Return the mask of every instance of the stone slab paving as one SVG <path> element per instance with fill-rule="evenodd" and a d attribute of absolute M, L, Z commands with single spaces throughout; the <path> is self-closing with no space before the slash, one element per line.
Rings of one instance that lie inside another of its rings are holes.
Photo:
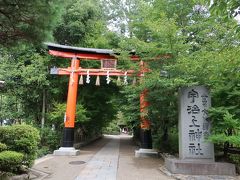
<path fill-rule="evenodd" d="M 131 137 L 126 135 L 121 135 L 119 136 L 106 136 L 102 139 L 82 148 L 79 156 L 56 156 L 48 155 L 47 157 L 39 159 L 33 167 L 35 174 L 31 179 L 38 180 L 42 179 L 51 180 L 168 180 L 172 179 L 187 180 L 227 180 L 240 179 L 239 177 L 204 176 L 190 176 L 178 174 L 175 175 L 170 173 L 165 169 L 163 159 L 150 157 L 146 158 L 143 157 L 139 158 L 135 158 L 135 154 L 136 147 Z M 78 161 L 86 162 L 83 164 L 76 164 L 73 162 L 80 162 Z"/>
<path fill-rule="evenodd" d="M 107 144 L 99 151 L 92 158 L 87 164 L 76 179 L 74 180 L 91 180 L 95 179 L 98 180 L 115 180 L 116 178 L 117 170 L 118 166 L 119 150 L 119 137 L 117 136 L 112 136 L 112 140 Z"/>
<path fill-rule="evenodd" d="M 175 178 L 169 177 L 158 169 L 160 164 L 164 164 L 163 159 L 152 157 L 141 157 L 137 158 L 135 157 L 135 153 L 136 147 L 134 142 L 130 136 L 121 136 L 120 145 L 119 162 L 117 176 L 117 180 L 170 180 Z"/>
<path fill-rule="evenodd" d="M 98 151 L 106 144 L 110 141 L 110 138 L 106 137 L 104 137 L 104 138 L 93 143 L 85 147 L 82 147 L 80 151 L 80 155 L 78 156 L 55 156 L 51 155 L 51 154 L 37 160 L 32 168 L 33 170 L 30 174 L 30 179 L 39 180 L 70 180 L 74 180 L 81 172 L 87 164 Z M 78 162 L 80 161 L 85 162 L 87 163 L 81 164 L 73 164 L 70 162 Z"/>

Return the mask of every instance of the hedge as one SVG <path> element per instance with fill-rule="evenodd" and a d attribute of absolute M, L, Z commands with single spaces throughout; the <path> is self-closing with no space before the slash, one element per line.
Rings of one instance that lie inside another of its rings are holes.
<path fill-rule="evenodd" d="M 6 144 L 0 143 L 0 152 L 5 151 L 3 150 L 7 150 L 7 148 Z"/>
<path fill-rule="evenodd" d="M 38 144 L 40 140 L 39 131 L 35 128 L 29 125 L 14 125 L 12 126 L 0 127 L 0 142 L 6 144 L 8 149 L 9 150 L 19 152 L 24 154 L 24 156 L 22 164 L 28 167 L 30 167 L 33 163 L 36 157 L 36 153 L 38 148 Z"/>
<path fill-rule="evenodd" d="M 2 151 L 4 152 L 0 152 L 0 171 L 16 173 L 20 171 L 22 164 L 24 156 L 22 153 L 20 153 L 13 151 Z"/>

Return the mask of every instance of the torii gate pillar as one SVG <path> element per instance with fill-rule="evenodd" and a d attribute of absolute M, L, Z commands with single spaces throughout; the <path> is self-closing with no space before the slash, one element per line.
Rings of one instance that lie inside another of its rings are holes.
<path fill-rule="evenodd" d="M 140 126 L 140 149 L 135 151 L 135 157 L 140 157 L 157 156 L 158 154 L 158 152 L 156 150 L 152 149 L 152 142 L 151 129 L 151 125 L 150 121 L 147 116 L 148 112 L 149 101 L 148 103 L 146 96 L 147 98 L 148 90 L 146 89 L 142 91 L 140 95 L 140 121 L 141 119 Z M 145 76 L 144 75 L 144 71 L 146 67 L 144 67 L 144 63 L 145 64 L 142 60 L 140 63 L 141 71 L 141 77 Z"/>
<path fill-rule="evenodd" d="M 77 95 L 78 83 L 78 74 L 73 72 L 75 71 L 73 70 L 77 70 L 79 67 L 80 60 L 73 58 L 71 62 L 71 68 L 72 72 L 69 78 L 68 92 L 67 101 L 66 113 L 64 119 L 64 133 L 62 145 L 64 147 L 73 147 L 74 135 L 75 116 L 76 112 Z"/>
<path fill-rule="evenodd" d="M 149 102 L 146 99 L 147 93 L 148 95 L 148 91 L 146 88 L 140 95 L 140 114 L 141 112 L 140 121 L 141 119 L 140 126 L 140 138 L 141 146 L 139 146 L 143 149 L 152 149 L 152 142 L 151 131 L 151 127 L 150 120 L 147 118 Z"/>
<path fill-rule="evenodd" d="M 141 115 L 140 120 L 141 118 L 140 129 L 140 142 L 141 142 L 139 150 L 135 150 L 135 157 L 145 157 L 154 156 L 158 156 L 158 152 L 154 149 L 152 149 L 152 143 L 151 130 L 151 126 L 150 121 L 147 117 L 147 113 L 148 113 L 147 107 L 149 106 L 149 102 L 146 99 L 147 93 L 148 95 L 148 91 L 146 88 L 140 95 L 140 109 Z"/>
<path fill-rule="evenodd" d="M 80 151 L 75 149 L 73 146 L 74 140 L 74 130 L 75 122 L 76 106 L 77 100 L 78 80 L 78 75 L 75 71 L 79 68 L 80 60 L 76 59 L 78 58 L 73 58 L 71 61 L 71 73 L 69 77 L 69 84 L 68 89 L 67 104 L 66 113 L 64 119 L 64 128 L 62 145 L 59 149 L 54 151 L 54 155 L 79 155 L 80 153 Z"/>

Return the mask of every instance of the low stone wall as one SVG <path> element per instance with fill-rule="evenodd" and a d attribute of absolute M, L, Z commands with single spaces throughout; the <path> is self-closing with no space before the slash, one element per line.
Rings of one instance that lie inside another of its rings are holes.
<path fill-rule="evenodd" d="M 103 135 L 99 135 L 99 136 L 91 138 L 91 139 L 86 140 L 82 142 L 74 143 L 74 148 L 79 149 L 84 146 L 93 142 L 103 137 Z"/>
<path fill-rule="evenodd" d="M 82 126 L 79 125 L 75 127 L 74 134 L 74 148 L 79 149 L 79 148 L 88 144 L 102 137 L 103 136 L 101 132 L 91 132 L 91 134 L 89 134 L 89 132 Z"/>

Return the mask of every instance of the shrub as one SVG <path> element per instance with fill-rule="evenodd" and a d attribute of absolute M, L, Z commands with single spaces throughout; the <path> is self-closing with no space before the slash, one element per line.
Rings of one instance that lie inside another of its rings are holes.
<path fill-rule="evenodd" d="M 119 126 L 118 126 L 116 121 L 113 121 L 109 123 L 108 126 L 103 129 L 103 133 L 106 134 L 119 135 L 120 134 L 119 130 L 120 130 Z"/>
<path fill-rule="evenodd" d="M 58 148 L 60 143 L 60 137 L 61 137 L 59 133 L 57 131 L 53 131 L 51 128 L 47 127 L 40 129 L 41 144 L 40 145 L 44 147 L 45 146 L 49 148 L 49 151 L 52 151 Z"/>
<path fill-rule="evenodd" d="M 168 137 L 167 141 L 164 142 L 162 137 L 163 135 L 161 133 L 153 135 L 153 147 L 160 150 L 161 152 L 165 152 L 173 154 L 177 154 L 178 152 L 178 133 L 176 132 L 169 132 L 168 135 Z"/>
<path fill-rule="evenodd" d="M 20 171 L 21 168 L 24 155 L 21 153 L 16 152 L 12 151 L 4 151 L 0 153 L 0 171 L 16 173 Z"/>
<path fill-rule="evenodd" d="M 40 147 L 37 151 L 37 156 L 38 158 L 42 157 L 50 152 L 49 147 L 45 146 Z"/>
<path fill-rule="evenodd" d="M 7 149 L 7 148 L 6 144 L 0 143 L 0 152 L 1 152 Z"/>
<path fill-rule="evenodd" d="M 9 150 L 20 152 L 24 154 L 23 163 L 25 166 L 30 167 L 33 163 L 34 159 L 35 159 L 37 154 L 36 153 L 38 148 L 38 144 L 40 139 L 39 133 L 37 129 L 29 125 L 13 125 L 15 126 L 0 127 L 0 136 L 1 142 L 6 144 Z"/>

